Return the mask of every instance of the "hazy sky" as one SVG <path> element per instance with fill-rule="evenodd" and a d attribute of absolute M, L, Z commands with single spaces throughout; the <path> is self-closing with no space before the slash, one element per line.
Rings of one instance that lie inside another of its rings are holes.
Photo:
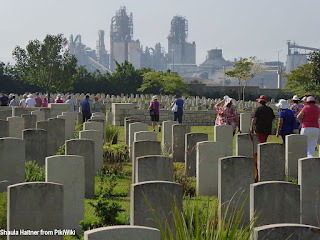
<path fill-rule="evenodd" d="M 320 0 L 185 0 L 94 0 L 88 1 L 76 0 L 0 0 L 0 61 L 12 61 L 12 51 L 17 44 L 24 48 L 29 40 L 39 39 L 43 40 L 46 34 L 54 34 L 63 33 L 68 39 L 71 34 L 81 34 L 83 44 L 95 49 L 99 29 L 106 30 L 105 43 L 107 50 L 109 50 L 109 35 L 111 19 L 120 6 L 126 6 L 128 12 L 133 12 L 134 39 L 139 39 L 143 46 L 153 47 L 156 42 L 160 42 L 167 52 L 167 37 L 169 33 L 171 19 L 176 15 L 184 16 L 189 21 L 189 42 L 195 41 L 197 46 L 197 65 L 205 60 L 207 50 L 215 48 L 222 48 L 225 59 L 230 60 L 240 57 L 256 56 L 260 59 L 268 61 L 277 61 L 278 51 L 282 50 L 279 55 L 281 61 L 285 61 L 287 52 L 286 41 L 291 39 L 301 45 L 320 48 L 319 12 L 320 6 Z"/>

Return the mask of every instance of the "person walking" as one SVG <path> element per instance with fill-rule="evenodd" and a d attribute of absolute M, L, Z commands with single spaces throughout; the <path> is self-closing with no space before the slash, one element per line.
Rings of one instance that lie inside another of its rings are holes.
<path fill-rule="evenodd" d="M 35 107 L 36 103 L 36 102 L 32 94 L 29 94 L 28 97 L 25 102 L 27 108 L 31 108 Z"/>
<path fill-rule="evenodd" d="M 176 98 L 171 105 L 174 116 L 173 121 L 177 121 L 181 124 L 182 124 L 183 110 L 184 101 L 185 100 L 181 99 L 181 94 L 179 93 L 175 95 L 175 99 Z"/>
<path fill-rule="evenodd" d="M 300 125 L 300 121 L 297 117 L 301 110 L 303 109 L 304 105 L 302 104 L 300 104 L 300 100 L 298 96 L 296 95 L 294 95 L 292 99 L 293 104 L 292 104 L 290 108 L 293 112 L 295 117 L 296 117 L 298 127 L 300 128 L 301 127 Z"/>
<path fill-rule="evenodd" d="M 83 116 L 83 122 L 85 122 L 90 119 L 91 115 L 91 111 L 89 101 L 89 95 L 86 95 L 85 99 L 81 102 L 81 108 Z"/>
<path fill-rule="evenodd" d="M 19 106 L 19 102 L 15 97 L 15 95 L 12 95 L 12 100 L 10 102 L 9 106 L 11 107 L 15 106 Z"/>
<path fill-rule="evenodd" d="M 9 104 L 9 100 L 8 96 L 6 96 L 4 92 L 1 92 L 1 95 L 0 100 L 1 106 L 8 106 Z"/>
<path fill-rule="evenodd" d="M 275 117 L 273 110 L 270 107 L 266 106 L 267 100 L 267 99 L 265 95 L 261 95 L 258 99 L 256 99 L 259 104 L 259 106 L 255 108 L 250 128 L 250 132 L 253 132 L 253 128 L 255 125 L 255 129 L 257 136 L 258 134 L 258 143 L 262 143 L 266 142 L 268 137 L 272 132 L 272 124 Z"/>
<path fill-rule="evenodd" d="M 37 96 L 33 99 L 36 101 L 35 107 L 42 107 L 42 100 L 39 96 L 39 95 L 38 91 L 35 95 Z"/>
<path fill-rule="evenodd" d="M 232 126 L 233 130 L 233 135 L 235 135 L 237 127 L 238 127 L 239 130 L 239 117 L 238 113 L 236 109 L 233 105 L 232 100 L 233 102 L 233 99 L 226 95 L 225 97 L 224 95 L 224 99 L 215 105 L 215 109 L 217 113 L 217 117 L 215 123 L 215 125 L 228 125 Z"/>
<path fill-rule="evenodd" d="M 27 98 L 27 94 L 24 94 L 22 99 L 20 101 L 19 106 L 22 107 L 26 107 L 26 103 L 25 102 Z"/>
<path fill-rule="evenodd" d="M 47 97 L 43 97 L 42 103 L 42 107 L 48 107 L 48 102 Z"/>
<path fill-rule="evenodd" d="M 280 99 L 278 103 L 278 104 L 274 105 L 279 108 L 280 112 L 279 113 L 278 126 L 276 134 L 276 137 L 279 137 L 279 134 L 282 138 L 283 144 L 285 144 L 285 136 L 291 134 L 293 134 L 296 129 L 298 132 L 298 127 L 296 119 L 292 110 L 290 110 L 286 100 L 284 99 Z"/>
<path fill-rule="evenodd" d="M 157 97 L 156 95 L 152 97 L 152 101 L 151 101 L 149 106 L 150 116 L 152 123 L 152 128 L 154 133 L 155 131 L 155 126 L 157 122 L 158 124 L 159 132 L 161 132 L 161 125 L 159 123 L 159 116 L 160 110 L 159 112 L 160 106 L 160 104 L 157 99 Z"/>
<path fill-rule="evenodd" d="M 92 111 L 93 113 L 102 112 L 102 108 L 103 104 L 102 103 L 99 99 L 98 97 L 94 97 L 94 101 L 92 105 Z"/>
<path fill-rule="evenodd" d="M 314 157 L 318 139 L 319 135 L 319 120 L 320 110 L 318 106 L 316 105 L 316 101 L 314 97 L 310 96 L 305 100 L 305 104 L 303 108 L 299 114 L 298 114 L 297 118 L 302 121 L 301 135 L 306 135 L 308 138 L 307 143 L 308 141 L 308 145 L 307 156 L 310 157 Z"/>
<path fill-rule="evenodd" d="M 266 106 L 267 100 L 266 96 L 265 95 L 261 95 L 258 99 L 256 99 L 259 104 L 259 106 L 255 108 L 250 127 L 250 136 L 252 137 L 251 141 L 253 142 L 253 139 L 252 135 L 254 126 L 255 128 L 256 133 L 258 136 L 258 143 L 262 143 L 266 142 L 269 135 L 271 134 L 272 130 L 272 124 L 275 117 L 273 110 L 270 107 Z M 257 157 L 257 153 L 253 153 L 253 157 L 255 160 L 255 182 L 258 182 L 258 172 Z"/>
<path fill-rule="evenodd" d="M 70 105 L 70 112 L 74 112 L 75 110 L 75 102 L 71 99 L 71 95 L 68 95 L 67 97 L 67 101 L 65 103 Z"/>

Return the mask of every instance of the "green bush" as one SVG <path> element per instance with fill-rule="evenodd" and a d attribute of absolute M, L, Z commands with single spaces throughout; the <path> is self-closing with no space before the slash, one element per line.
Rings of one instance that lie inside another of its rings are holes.
<path fill-rule="evenodd" d="M 130 161 L 129 160 L 129 149 L 127 145 L 123 143 L 113 145 L 109 143 L 108 143 L 103 147 L 104 157 L 103 155 L 105 164 L 117 163 L 121 162 L 121 163 Z"/>
<path fill-rule="evenodd" d="M 120 132 L 119 128 L 116 126 L 114 126 L 110 124 L 106 124 L 106 141 L 112 144 L 117 144 L 118 140 L 118 139 Z"/>
<path fill-rule="evenodd" d="M 183 163 L 174 163 L 173 166 L 173 172 L 174 182 L 176 182 L 182 184 L 184 193 L 184 195 L 193 196 L 195 196 L 195 187 L 194 178 L 185 176 L 185 168 Z"/>
<path fill-rule="evenodd" d="M 45 168 L 43 165 L 42 167 L 38 165 L 36 161 L 29 161 L 25 163 L 25 182 L 43 181 L 45 181 Z"/>
<path fill-rule="evenodd" d="M 4 193 L 0 193 L 0 229 L 6 229 L 7 225 L 7 192 L 2 192 Z"/>

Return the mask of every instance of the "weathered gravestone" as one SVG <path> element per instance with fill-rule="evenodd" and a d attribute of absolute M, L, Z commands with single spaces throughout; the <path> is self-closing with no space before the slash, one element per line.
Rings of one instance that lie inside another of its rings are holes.
<path fill-rule="evenodd" d="M 41 121 L 37 122 L 37 129 L 43 129 L 47 131 L 48 140 L 47 141 L 47 152 L 48 156 L 55 155 L 59 149 L 64 143 L 65 139 L 65 120 L 60 118 L 51 118 L 47 121 Z"/>
<path fill-rule="evenodd" d="M 284 181 L 285 179 L 285 148 L 283 144 L 277 143 L 261 143 L 263 144 L 258 144 L 258 152 L 257 156 L 258 160 L 258 171 L 259 181 Z"/>
<path fill-rule="evenodd" d="M 219 222 L 223 219 L 226 209 L 228 208 L 228 213 L 227 211 L 225 222 L 228 222 L 231 214 L 230 214 L 233 209 L 240 210 L 243 205 L 243 209 L 241 223 L 243 226 L 247 226 L 250 222 L 250 204 L 249 200 L 250 190 L 250 184 L 254 183 L 254 177 L 255 163 L 254 159 L 242 156 L 237 156 L 235 157 L 225 157 L 219 159 L 218 170 L 218 188 L 219 210 Z"/>
<path fill-rule="evenodd" d="M 57 183 L 62 184 L 64 189 L 63 200 L 63 229 L 75 229 L 77 234 L 80 234 L 82 231 L 79 222 L 84 219 L 84 212 L 85 184 L 84 159 L 82 156 L 70 155 L 61 155 L 57 156 L 46 157 L 46 182 L 53 182 Z"/>
<path fill-rule="evenodd" d="M 228 125 L 215 125 L 214 128 L 214 141 L 223 143 L 223 147 L 225 152 L 225 156 L 233 156 L 233 130 L 232 126 Z"/>
<path fill-rule="evenodd" d="M 286 135 L 285 154 L 285 167 L 286 175 L 295 178 L 299 177 L 298 176 L 298 159 L 302 158 L 307 157 L 307 150 L 308 146 L 307 142 L 308 140 L 308 136 L 296 134 Z"/>
<path fill-rule="evenodd" d="M 176 121 L 163 121 L 162 124 L 162 146 L 165 152 L 171 154 L 172 152 L 172 127 L 174 124 L 178 124 L 178 122 Z"/>
<path fill-rule="evenodd" d="M 106 138 L 106 120 L 101 118 L 102 117 L 91 117 L 91 120 L 90 118 L 89 123 L 99 123 L 100 125 L 101 126 L 102 123 L 103 140 L 105 144 Z M 93 128 L 90 130 L 99 130 L 101 127 L 95 127 L 98 129 L 93 129 L 96 128 L 92 126 L 91 128 Z M 97 126 L 96 124 L 95 126 Z M 86 130 L 85 128 L 84 130 Z"/>
<path fill-rule="evenodd" d="M 24 129 L 24 119 L 20 117 L 8 117 L 7 120 L 9 123 L 9 137 L 22 138 L 22 132 Z"/>
<path fill-rule="evenodd" d="M 300 213 L 301 211 L 300 219 L 300 223 L 316 226 L 319 226 L 319 220 L 320 206 L 319 202 L 320 196 L 320 158 L 300 158 L 298 164 L 298 182 L 300 186 Z"/>
<path fill-rule="evenodd" d="M 32 128 L 36 128 L 37 116 L 35 115 L 31 115 L 31 113 L 29 114 L 22 114 L 21 116 L 24 120 L 24 128 L 27 129 Z"/>
<path fill-rule="evenodd" d="M 71 115 L 58 115 L 57 118 L 60 118 L 65 120 L 65 139 L 67 139 L 74 138 L 75 128 L 75 121 L 73 116 Z"/>
<path fill-rule="evenodd" d="M 94 187 L 95 179 L 94 179 L 96 174 L 94 168 L 95 170 L 94 157 L 94 143 L 92 140 L 84 139 L 72 139 L 74 140 L 70 140 L 66 141 L 65 146 L 65 154 L 68 155 L 76 155 L 84 157 L 85 175 L 85 196 L 86 198 L 90 198 L 94 197 Z"/>
<path fill-rule="evenodd" d="M 148 201 L 152 208 L 155 212 L 161 226 L 164 227 L 167 220 L 171 229 L 175 228 L 174 227 L 173 211 L 172 204 L 176 203 L 179 212 L 183 213 L 183 188 L 181 184 L 171 182 L 161 181 L 148 181 L 146 182 L 137 183 L 131 185 L 130 204 L 130 224 L 135 225 L 151 227 L 158 228 L 147 202 Z"/>
<path fill-rule="evenodd" d="M 196 154 L 196 167 L 197 193 L 200 197 L 201 195 L 208 196 L 217 196 L 218 192 L 218 159 L 225 156 L 224 152 L 223 143 L 220 142 L 206 141 L 203 142 L 199 142 L 197 147 Z"/>
<path fill-rule="evenodd" d="M 39 165 L 40 166 L 44 166 L 45 164 L 45 159 L 47 156 L 47 139 L 48 141 L 47 131 L 42 129 L 25 129 L 27 130 L 23 130 L 23 138 L 25 141 L 25 157 L 26 161 L 33 161 L 35 160 Z"/>
<path fill-rule="evenodd" d="M 251 124 L 252 114 L 247 112 L 243 113 L 240 113 L 240 129 L 241 133 L 249 133 L 250 128 Z"/>
<path fill-rule="evenodd" d="M 208 134 L 202 133 L 189 133 L 185 134 L 185 170 L 186 176 L 192 177 L 196 176 L 196 157 L 197 143 L 199 142 L 208 141 Z"/>
<path fill-rule="evenodd" d="M 125 117 L 124 120 L 124 124 L 125 140 L 126 143 L 129 147 L 129 124 L 137 122 L 139 122 L 139 120 L 137 119 L 135 119 L 131 117 Z"/>
<path fill-rule="evenodd" d="M 236 137 L 236 155 L 239 156 L 253 157 L 254 154 L 257 153 L 258 137 L 257 135 L 251 135 L 251 136 L 247 133 L 238 133 Z"/>
<path fill-rule="evenodd" d="M 93 130 L 85 130 L 79 132 L 79 138 L 82 139 L 88 139 L 94 141 L 94 159 L 95 167 L 94 169 L 95 173 L 100 169 L 103 164 L 103 134 L 101 131 Z"/>
<path fill-rule="evenodd" d="M 12 111 L 11 107 L 6 107 L 0 106 L 0 120 L 5 120 L 8 118 L 6 117 L 11 117 L 12 115 Z"/>
<path fill-rule="evenodd" d="M 161 238 L 160 232 L 158 229 L 140 226 L 128 226 L 124 225 L 122 226 L 116 226 L 104 227 L 91 230 L 85 232 L 84 235 L 84 240 L 100 240 L 104 239 L 117 240 L 128 240 L 126 239 L 135 240 L 160 240 Z"/>
<path fill-rule="evenodd" d="M 253 240 L 275 240 L 279 239 L 302 240 L 316 240 L 320 239 L 320 228 L 308 225 L 287 223 L 282 223 L 284 224 L 275 224 L 267 225 L 259 227 L 255 227 L 253 230 Z"/>
<path fill-rule="evenodd" d="M 250 185 L 250 218 L 259 215 L 258 220 L 257 218 L 256 226 L 260 226 L 269 224 L 284 223 L 300 223 L 300 186 L 292 183 L 279 181 L 269 181 L 267 182 L 256 183 Z"/>
<path fill-rule="evenodd" d="M 36 117 L 36 121 L 44 121 L 46 120 L 45 116 L 45 112 L 44 111 L 40 111 L 40 109 L 36 111 L 32 111 L 31 114 L 31 115 L 35 115 Z"/>
<path fill-rule="evenodd" d="M 8 186 L 8 197 L 7 230 L 11 231 L 15 230 L 19 231 L 21 229 L 27 231 L 27 230 L 34 231 L 53 231 L 56 229 L 63 229 L 63 193 L 64 195 L 63 185 L 54 183 L 40 182 L 32 182 L 28 183 L 22 183 Z M 38 236 L 33 235 L 29 236 L 22 235 L 10 236 L 6 239 L 13 240 L 38 239 L 42 240 L 46 237 L 39 234 Z M 61 240 L 63 239 L 63 235 L 52 235 L 49 239 Z"/>
<path fill-rule="evenodd" d="M 137 158 L 142 156 L 155 155 L 161 155 L 161 143 L 157 141 L 136 141 L 138 142 L 133 142 L 133 146 L 132 151 L 133 149 L 132 160 L 133 158 L 132 165 L 132 182 L 135 183 L 137 173 L 136 164 Z"/>
<path fill-rule="evenodd" d="M 190 126 L 179 124 L 176 124 L 172 125 L 172 151 L 173 161 L 176 162 L 185 162 L 185 158 L 184 160 L 185 154 L 185 134 L 189 133 L 190 131 Z"/>
<path fill-rule="evenodd" d="M 132 154 L 133 156 L 133 148 L 132 150 L 134 139 L 134 133 L 136 132 L 143 131 L 147 131 L 148 129 L 148 125 L 144 123 L 138 122 L 134 122 L 136 123 L 130 123 L 129 126 L 129 145 L 128 143 L 129 149 L 129 153 L 130 161 L 133 162 L 133 159 L 134 161 Z"/>
<path fill-rule="evenodd" d="M 145 131 L 141 131 L 139 132 L 135 132 L 134 135 L 134 141 L 140 141 L 144 140 L 157 141 L 158 137 L 158 134 L 154 132 Z"/>
<path fill-rule="evenodd" d="M 9 137 L 9 122 L 5 120 L 0 119 L 0 138 Z"/>
<path fill-rule="evenodd" d="M 25 178 L 25 141 L 19 138 L 14 138 L 8 137 L 6 138 L 0 138 L 0 182 L 2 182 L 0 185 L 0 192 L 4 192 L 7 190 L 7 186 L 13 184 L 24 182 Z"/>
<path fill-rule="evenodd" d="M 148 181 L 168 181 L 173 182 L 173 162 L 172 158 L 164 156 L 156 155 L 151 155 L 147 156 L 137 157 L 135 162 L 136 166 L 136 178 L 135 183 L 141 182 Z"/>
<path fill-rule="evenodd" d="M 89 122 L 85 122 L 83 125 L 83 130 L 96 130 L 101 132 L 104 133 L 102 138 L 105 143 L 106 138 L 105 140 L 105 131 L 104 127 L 103 122 L 91 121 Z"/>

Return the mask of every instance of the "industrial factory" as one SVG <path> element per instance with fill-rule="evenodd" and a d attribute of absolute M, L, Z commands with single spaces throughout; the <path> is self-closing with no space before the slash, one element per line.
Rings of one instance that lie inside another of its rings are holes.
<path fill-rule="evenodd" d="M 156 43 L 154 47 L 143 47 L 138 39 L 134 39 L 133 30 L 133 14 L 127 12 L 126 7 L 121 7 L 116 11 L 115 16 L 111 18 L 110 31 L 110 51 L 107 50 L 105 44 L 105 30 L 98 30 L 98 39 L 95 50 L 82 43 L 81 35 L 77 35 L 76 37 L 70 36 L 69 43 L 70 52 L 75 55 L 78 60 L 78 65 L 82 65 L 86 67 L 88 71 L 93 71 L 98 70 L 103 73 L 115 71 L 116 67 L 115 61 L 121 63 L 128 61 L 136 68 L 149 67 L 156 71 L 165 71 L 169 69 L 176 72 L 187 81 L 197 80 L 208 85 L 237 85 L 234 79 L 227 79 L 224 73 L 227 70 L 232 69 L 234 62 L 238 60 L 228 61 L 223 58 L 222 49 L 214 49 L 208 50 L 207 56 L 203 63 L 196 65 L 196 42 L 188 42 L 188 22 L 186 18 L 181 16 L 174 16 L 171 21 L 171 25 L 167 38 L 168 40 L 167 53 L 161 43 Z M 282 74 L 289 73 L 300 65 L 307 63 L 307 57 L 310 51 L 320 51 L 319 49 L 301 46 L 287 41 L 288 50 L 286 66 L 278 60 L 274 62 L 265 62 L 266 72 L 252 79 L 249 85 L 256 86 L 260 86 L 260 88 L 283 88 L 285 80 L 282 78 Z"/>

